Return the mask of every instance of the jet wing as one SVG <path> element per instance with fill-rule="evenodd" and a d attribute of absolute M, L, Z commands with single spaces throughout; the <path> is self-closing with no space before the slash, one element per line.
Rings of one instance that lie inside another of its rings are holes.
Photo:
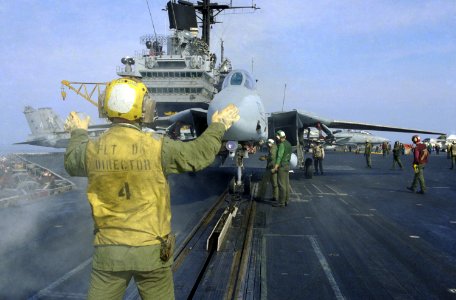
<path fill-rule="evenodd" d="M 337 144 L 341 144 L 348 143 L 348 142 L 350 139 L 350 137 L 344 137 L 342 138 L 336 138 L 335 143 Z"/>
<path fill-rule="evenodd" d="M 431 131 L 420 129 L 405 128 L 399 127 L 380 125 L 364 123 L 353 122 L 332 120 L 327 126 L 332 128 L 353 129 L 365 130 L 384 131 L 396 132 L 409 133 L 413 133 L 434 134 L 442 134 L 439 132 Z"/>
<path fill-rule="evenodd" d="M 107 130 L 111 125 L 111 123 L 104 123 L 106 124 L 101 124 L 89 125 L 88 128 L 89 131 L 96 131 L 100 129 L 102 129 Z"/>
<path fill-rule="evenodd" d="M 47 147 L 54 148 L 66 148 L 68 144 L 70 137 L 70 133 L 63 131 L 55 131 L 39 136 L 31 134 L 26 141 L 14 143 L 18 145 L 25 144 L 37 146 Z M 104 132 L 108 127 L 109 129 L 110 124 L 98 124 L 96 125 L 92 125 L 88 127 L 88 133 L 89 137 L 95 137 L 99 135 Z"/>
<path fill-rule="evenodd" d="M 187 109 L 170 116 L 162 117 L 157 118 L 154 122 L 153 125 L 154 128 L 158 128 L 165 129 L 169 131 L 179 122 L 183 125 L 188 125 L 192 127 L 197 135 L 198 136 L 204 132 L 208 126 L 207 121 L 207 110 L 202 109 L 198 108 L 193 108 L 191 109 Z"/>
<path fill-rule="evenodd" d="M 46 147 L 57 148 L 66 148 L 68 144 L 69 140 L 69 136 L 67 137 L 57 137 L 51 136 L 46 138 L 46 137 L 27 140 L 28 141 L 14 143 L 14 145 L 21 145 L 25 144 L 29 145 Z"/>
<path fill-rule="evenodd" d="M 290 135 L 290 142 L 296 145 L 298 138 L 302 133 L 305 128 L 312 127 L 321 128 L 328 135 L 332 135 L 330 128 L 352 129 L 365 130 L 384 131 L 408 133 L 439 134 L 443 134 L 439 132 L 420 129 L 406 128 L 357 122 L 332 120 L 309 113 L 295 110 L 292 111 L 271 113 L 270 117 L 268 118 L 269 130 L 269 136 L 274 136 L 274 132 L 279 129 L 284 130 L 287 134 L 287 139 Z"/>

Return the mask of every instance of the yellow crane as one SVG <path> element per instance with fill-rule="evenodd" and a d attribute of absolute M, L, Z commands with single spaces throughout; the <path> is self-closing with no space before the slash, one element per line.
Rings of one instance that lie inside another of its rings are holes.
<path fill-rule="evenodd" d="M 102 92 L 102 87 L 106 86 L 108 82 L 93 83 L 85 82 L 72 82 L 65 80 L 60 81 L 62 85 L 61 90 L 61 94 L 64 101 L 66 97 L 65 87 L 69 88 L 88 101 L 94 105 L 98 107 L 98 101 L 92 100 L 92 97 L 95 92 L 97 92 L 97 100 Z M 90 91 L 89 86 L 93 86 Z"/>

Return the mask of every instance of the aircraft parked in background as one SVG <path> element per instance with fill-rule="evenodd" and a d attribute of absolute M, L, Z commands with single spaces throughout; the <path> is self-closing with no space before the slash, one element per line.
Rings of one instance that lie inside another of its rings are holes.
<path fill-rule="evenodd" d="M 456 141 L 456 135 L 452 134 L 446 137 L 446 143 L 452 143 Z"/>
<path fill-rule="evenodd" d="M 441 150 L 445 152 L 447 150 L 447 146 L 453 143 L 453 141 L 456 141 L 456 135 L 453 134 L 449 135 L 444 134 L 442 135 L 441 135 L 436 138 L 427 138 L 423 139 L 423 143 L 431 145 L 432 147 L 439 146 Z"/>
<path fill-rule="evenodd" d="M 319 130 L 315 129 L 310 131 L 310 133 L 307 138 L 308 140 L 313 141 L 321 140 L 322 137 L 328 145 L 347 146 L 355 146 L 364 145 L 368 141 L 375 145 L 376 144 L 381 144 L 385 142 L 390 142 L 389 139 L 382 137 L 374 135 L 372 133 L 362 130 L 339 130 L 341 129 L 331 131 L 332 136 L 331 134 L 330 138 L 321 136 Z M 306 141 L 306 132 L 304 132 L 304 138 Z"/>
<path fill-rule="evenodd" d="M 303 141 L 298 137 L 303 137 L 304 130 L 310 127 L 321 128 L 329 138 L 333 139 L 334 135 L 329 128 L 357 129 L 417 133 L 440 134 L 440 133 L 422 130 L 353 122 L 331 120 L 295 110 L 286 112 L 276 112 L 267 117 L 262 100 L 256 90 L 256 82 L 248 71 L 242 70 L 233 70 L 225 78 L 221 90 L 209 104 L 208 110 L 193 108 L 182 111 L 171 116 L 157 118 L 153 124 L 145 124 L 154 129 L 175 127 L 177 123 L 181 125 L 187 125 L 199 136 L 207 127 L 211 123 L 212 115 L 217 111 L 232 103 L 239 108 L 240 120 L 234 124 L 225 134 L 223 138 L 225 150 L 220 152 L 225 158 L 229 156 L 235 158 L 238 171 L 237 179 L 234 183 L 233 190 L 238 191 L 244 190 L 242 178 L 242 172 L 244 164 L 244 159 L 249 157 L 268 137 L 274 137 L 277 130 L 286 131 L 287 139 L 298 150 L 298 166 L 304 165 L 302 152 Z M 27 142 L 39 145 L 44 145 L 44 141 L 53 141 L 53 136 L 48 135 L 50 130 L 61 140 L 54 145 L 62 145 L 64 141 L 68 139 L 68 135 L 62 132 L 63 127 L 52 114 L 50 118 L 54 121 L 42 122 L 50 119 L 38 113 L 37 121 L 30 121 L 26 114 L 34 138 Z M 42 124 L 46 130 L 36 131 L 37 123 Z M 59 123 L 59 125 L 54 127 L 48 124 Z M 98 127 L 98 132 L 103 131 Z"/>
<path fill-rule="evenodd" d="M 61 118 L 50 108 L 41 108 L 35 109 L 30 106 L 26 106 L 24 110 L 24 114 L 29 126 L 31 132 L 25 142 L 14 143 L 17 144 L 27 144 L 39 146 L 58 148 L 66 148 L 71 135 L 64 130 L 64 124 Z M 94 126 L 89 126 L 89 136 L 94 137 L 105 131 L 107 125 L 96 125 Z"/>
<path fill-rule="evenodd" d="M 335 144 L 339 145 L 356 146 L 364 144 L 368 141 L 374 144 L 382 144 L 385 142 L 389 142 L 389 139 L 374 135 L 369 132 L 361 130 L 362 131 L 354 130 L 334 130 L 333 133 L 335 140 Z"/>

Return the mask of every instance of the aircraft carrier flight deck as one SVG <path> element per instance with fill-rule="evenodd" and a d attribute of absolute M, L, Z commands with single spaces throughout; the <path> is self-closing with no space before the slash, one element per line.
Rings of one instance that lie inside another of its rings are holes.
<path fill-rule="evenodd" d="M 271 207 L 271 201 L 253 201 L 251 196 L 236 197 L 227 193 L 227 186 L 233 173 L 229 168 L 211 168 L 199 173 L 170 176 L 173 219 L 172 226 L 177 235 L 177 247 L 174 258 L 175 290 L 178 299 L 456 299 L 456 187 L 454 171 L 448 169 L 449 163 L 445 154 L 431 156 L 425 174 L 428 190 L 425 195 L 414 194 L 404 188 L 410 184 L 413 175 L 410 156 L 402 156 L 404 170 L 391 170 L 392 156 L 373 155 L 373 169 L 366 168 L 363 154 L 328 152 L 324 161 L 325 175 L 307 179 L 299 169 L 289 175 L 292 192 L 289 205 L 284 208 Z M 63 169 L 63 153 L 37 155 L 24 155 L 25 158 L 50 169 L 73 182 L 75 186 L 69 191 L 30 200 L 22 200 L 0 208 L 2 236 L 0 246 L 1 259 L 0 299 L 86 299 L 91 266 L 93 224 L 89 205 L 85 197 L 86 178 L 69 178 Z M 251 188 L 254 192 L 264 166 L 258 159 L 256 165 L 249 169 L 252 182 Z M 139 299 L 136 289 L 131 283 L 123 299 Z M 225 230 L 216 231 L 217 223 L 220 219 L 229 220 Z M 215 243 L 210 237 L 215 233 L 224 238 Z"/>

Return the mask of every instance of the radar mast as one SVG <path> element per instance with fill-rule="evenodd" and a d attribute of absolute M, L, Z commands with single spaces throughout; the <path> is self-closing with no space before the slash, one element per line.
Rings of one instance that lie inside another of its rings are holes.
<path fill-rule="evenodd" d="M 250 6 L 232 6 L 232 4 L 223 4 L 213 3 L 209 0 L 197 1 L 197 4 L 192 4 L 194 3 L 188 1 L 178 0 L 177 3 L 188 6 L 192 7 L 200 13 L 202 17 L 197 16 L 201 23 L 202 31 L 202 35 L 201 39 L 210 47 L 210 33 L 211 25 L 218 23 L 215 18 L 218 14 L 225 10 L 251 9 L 255 10 L 260 8 L 253 4 Z"/>

